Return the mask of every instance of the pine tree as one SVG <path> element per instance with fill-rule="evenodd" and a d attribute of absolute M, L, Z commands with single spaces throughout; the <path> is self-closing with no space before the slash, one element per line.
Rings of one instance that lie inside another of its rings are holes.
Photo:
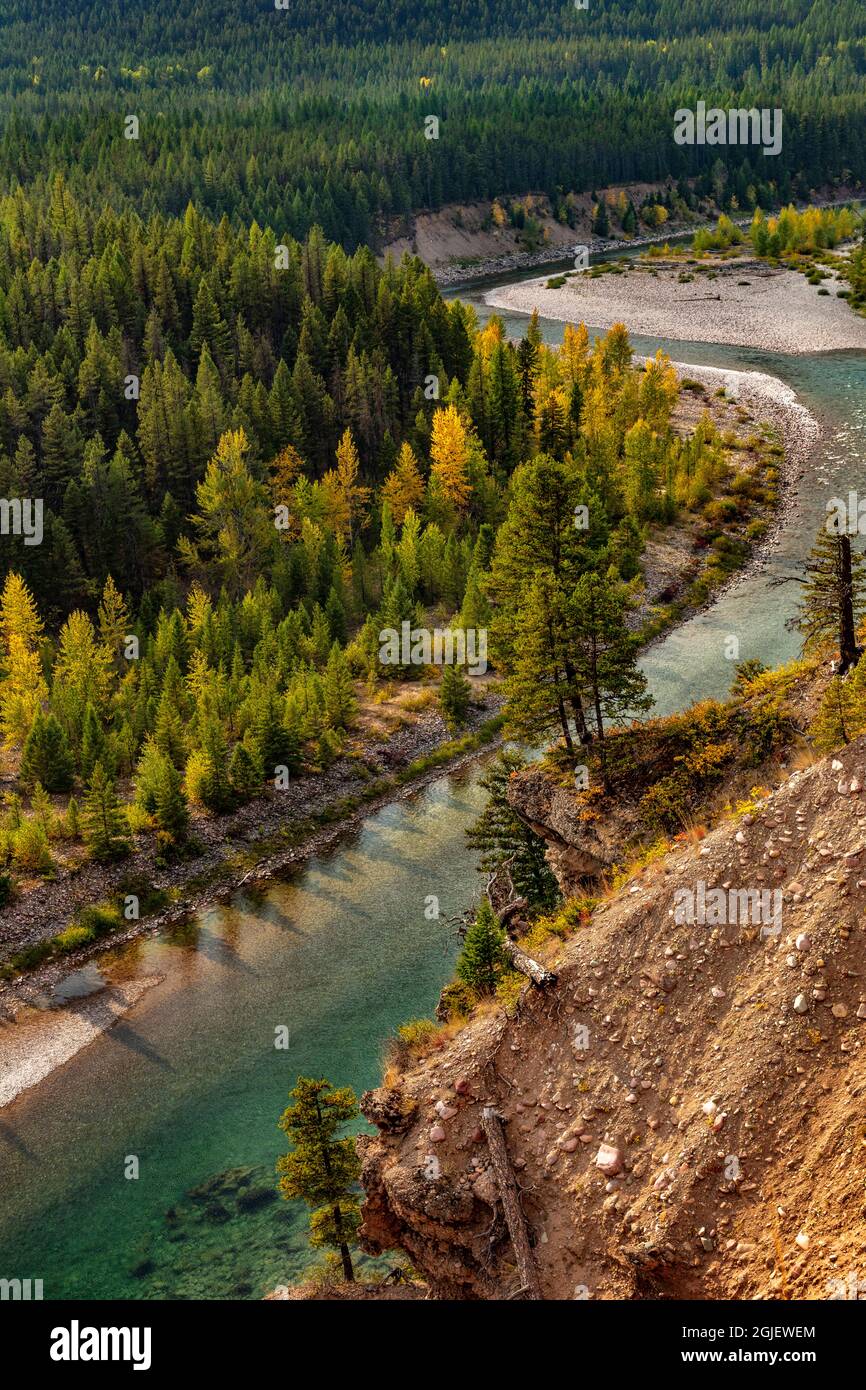
<path fill-rule="evenodd" d="M 597 572 L 589 572 L 581 577 L 576 586 L 569 608 L 570 619 L 567 646 L 572 658 L 577 680 L 594 715 L 594 734 L 601 763 L 602 776 L 606 787 L 608 775 L 604 742 L 606 722 L 615 722 L 629 715 L 633 717 L 651 707 L 653 700 L 646 692 L 647 680 L 637 666 L 637 654 L 640 643 L 639 636 L 628 629 L 625 619 L 626 603 L 622 588 Z"/>
<path fill-rule="evenodd" d="M 106 739 L 100 720 L 92 704 L 88 702 L 84 716 L 79 763 L 79 768 L 82 780 L 87 783 L 92 775 L 96 763 L 100 761 L 108 771 L 111 761 L 106 755 Z"/>
<path fill-rule="evenodd" d="M 273 778 L 277 767 L 284 766 L 291 772 L 299 771 L 302 763 L 300 741 L 295 730 L 286 725 L 284 703 L 273 687 L 268 687 L 260 692 L 257 698 L 249 740 L 256 763 L 262 777 L 268 780 Z"/>
<path fill-rule="evenodd" d="M 439 703 L 447 721 L 452 727 L 459 726 L 465 722 L 471 700 L 472 687 L 457 664 L 449 663 L 444 666 L 439 689 Z"/>
<path fill-rule="evenodd" d="M 406 678 L 412 671 L 411 662 L 403 663 L 402 624 L 407 621 L 412 626 L 417 620 L 418 606 L 414 603 L 402 577 L 398 576 L 386 584 L 382 604 L 375 618 L 375 624 L 378 629 L 382 646 L 379 656 L 379 675 L 383 678 Z M 384 638 L 381 633 L 388 633 Z"/>
<path fill-rule="evenodd" d="M 233 751 L 229 764 L 228 775 L 230 783 L 238 799 L 244 802 L 249 800 L 261 788 L 262 778 L 255 760 L 243 743 L 238 743 Z"/>
<path fill-rule="evenodd" d="M 68 792 L 73 784 L 74 762 L 65 733 L 53 714 L 45 715 L 38 709 L 24 746 L 20 770 L 20 780 L 25 787 L 39 783 L 50 792 Z"/>
<path fill-rule="evenodd" d="M 459 620 L 460 626 L 465 629 L 486 630 L 492 616 L 491 606 L 482 587 L 480 569 L 474 559 L 467 578 Z"/>
<path fill-rule="evenodd" d="M 562 666 L 562 647 L 561 622 L 554 581 L 548 572 L 540 572 L 530 583 L 513 619 L 510 636 L 513 640 L 512 654 L 509 658 L 505 684 L 507 698 L 505 707 L 506 725 L 509 736 L 531 743 L 537 742 L 558 726 L 562 733 L 564 747 L 569 757 L 575 759 L 575 747 L 568 715 L 568 706 L 575 704 L 580 717 L 579 731 L 587 740 L 589 736 L 580 702 L 580 691 L 574 680 L 567 677 Z"/>
<path fill-rule="evenodd" d="M 596 204 L 593 212 L 592 227 L 592 231 L 595 235 L 606 239 L 610 233 L 610 225 L 606 200 L 603 194 Z"/>
<path fill-rule="evenodd" d="M 212 716 L 206 719 L 201 736 L 201 751 L 205 760 L 207 772 L 201 796 L 203 804 L 212 812 L 223 813 L 231 809 L 234 798 L 228 775 L 228 748 L 224 730 L 218 719 Z"/>
<path fill-rule="evenodd" d="M 497 534 L 492 565 L 486 588 L 495 606 L 492 628 L 493 654 L 520 695 L 520 701 L 531 718 L 516 721 L 528 737 L 530 724 L 541 734 L 559 721 L 567 749 L 573 746 L 569 717 L 579 740 L 589 742 L 583 699 L 569 643 L 571 595 L 581 574 L 602 562 L 607 530 L 604 505 L 588 490 L 583 472 L 570 457 L 561 462 L 541 455 L 513 473 L 508 514 Z M 576 508 L 586 506 L 592 522 L 589 531 L 576 527 Z"/>
<path fill-rule="evenodd" d="M 81 833 L 79 808 L 77 800 L 73 795 L 68 802 L 64 822 L 64 830 L 67 837 L 73 840 L 77 839 Z"/>
<path fill-rule="evenodd" d="M 357 712 L 357 701 L 351 676 L 345 654 L 335 641 L 331 648 L 322 678 L 325 712 L 332 725 L 339 729 L 348 729 Z"/>
<path fill-rule="evenodd" d="M 859 658 L 861 651 L 856 642 L 856 633 L 866 602 L 866 558 L 852 550 L 848 534 L 834 534 L 822 527 L 806 563 L 806 577 L 798 616 L 794 624 L 803 636 L 803 653 L 809 655 L 832 641 L 836 643 L 838 650 L 837 674 L 844 675 Z"/>
<path fill-rule="evenodd" d="M 130 845 L 126 838 L 128 827 L 113 782 L 101 763 L 96 763 L 86 793 L 82 818 L 86 842 L 93 858 L 106 861 L 116 859 L 130 852 Z"/>
<path fill-rule="evenodd" d="M 466 833 L 466 840 L 470 847 L 481 851 L 478 867 L 481 872 L 490 873 L 506 864 L 516 893 L 527 898 L 532 905 L 547 910 L 553 907 L 558 897 L 557 883 L 546 861 L 546 843 L 517 814 L 508 803 L 507 790 L 511 777 L 526 766 L 525 759 L 516 751 L 505 749 L 478 783 L 488 793 L 488 801 L 481 815 Z"/>
<path fill-rule="evenodd" d="M 163 756 L 162 765 L 155 789 L 154 819 L 158 829 L 170 836 L 173 845 L 180 845 L 186 838 L 189 822 L 189 812 L 187 802 L 183 792 L 181 775 L 169 758 Z"/>
<path fill-rule="evenodd" d="M 362 1170 L 354 1137 L 337 1138 L 340 1130 L 358 1115 L 356 1097 L 350 1088 L 334 1089 L 328 1080 L 299 1077 L 290 1095 L 292 1103 L 284 1112 L 279 1123 L 291 1146 L 290 1151 L 277 1160 L 277 1170 L 281 1175 L 279 1186 L 285 1199 L 302 1199 L 312 1209 L 310 1243 L 319 1248 L 328 1247 L 339 1250 L 345 1281 L 353 1282 L 354 1273 L 350 1248 L 360 1223 L 359 1203 L 354 1191 Z"/>
<path fill-rule="evenodd" d="M 457 977 L 479 995 L 488 995 L 494 993 L 499 980 L 508 965 L 508 958 L 505 948 L 505 935 L 488 899 L 484 897 L 479 906 L 474 922 L 468 927 L 462 948 L 456 964 Z"/>

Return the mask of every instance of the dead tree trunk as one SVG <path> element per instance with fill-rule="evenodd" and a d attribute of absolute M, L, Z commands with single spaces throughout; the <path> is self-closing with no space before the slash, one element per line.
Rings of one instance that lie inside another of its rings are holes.
<path fill-rule="evenodd" d="M 842 535 L 837 538 L 838 550 L 837 563 L 838 613 L 839 637 L 839 664 L 837 670 L 838 676 L 844 676 L 851 667 L 856 664 L 861 653 L 856 641 L 856 628 L 854 610 L 854 585 L 852 571 L 851 543 L 848 535 Z"/>
<path fill-rule="evenodd" d="M 553 986 L 557 981 L 557 975 L 544 967 L 538 962 L 524 953 L 514 942 L 506 938 L 504 948 L 509 957 L 514 968 L 529 978 L 538 988 L 543 989 Z"/>
<path fill-rule="evenodd" d="M 519 1191 L 505 1141 L 500 1118 L 493 1106 L 485 1106 L 482 1111 L 482 1123 L 513 1249 L 515 1254 L 522 1290 L 529 1299 L 540 1301 L 542 1297 L 537 1267 L 531 1245 L 526 1221 L 520 1206 Z"/>
<path fill-rule="evenodd" d="M 506 932 L 509 930 L 512 919 L 524 911 L 528 905 L 526 897 L 520 897 L 514 899 L 506 904 L 498 914 L 500 925 Z"/>

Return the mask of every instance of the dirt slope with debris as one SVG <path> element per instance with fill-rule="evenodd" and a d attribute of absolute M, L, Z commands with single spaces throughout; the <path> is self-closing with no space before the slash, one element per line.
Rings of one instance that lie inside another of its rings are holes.
<path fill-rule="evenodd" d="M 364 1141 L 364 1237 L 371 1250 L 402 1247 L 438 1297 L 499 1299 L 515 1294 L 519 1281 L 481 1129 L 481 1107 L 492 1104 L 501 1114 L 545 1298 L 827 1299 L 849 1289 L 858 1269 L 864 1288 L 863 1249 L 866 1238 L 866 1072 L 862 1050 L 866 1027 L 866 738 L 840 755 L 791 774 L 780 788 L 742 814 L 649 866 L 596 910 L 591 921 L 547 959 L 560 977 L 551 993 L 526 988 L 513 1019 L 497 1007 L 473 1019 L 452 1042 L 394 1085 L 366 1095 L 363 1107 L 380 1134 Z M 729 901 L 726 925 L 699 925 L 679 920 L 677 890 L 697 891 L 700 882 Z M 728 900 L 731 890 L 781 891 L 780 932 Z"/>

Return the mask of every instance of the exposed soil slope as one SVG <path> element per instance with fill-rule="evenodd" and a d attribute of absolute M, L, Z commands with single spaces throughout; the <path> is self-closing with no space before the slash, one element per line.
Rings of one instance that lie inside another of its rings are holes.
<path fill-rule="evenodd" d="M 371 1249 L 402 1247 L 438 1297 L 507 1299 L 520 1286 L 479 1123 L 484 1103 L 501 1112 L 545 1298 L 828 1299 L 860 1267 L 866 1230 L 866 1074 L 862 1049 L 866 1026 L 866 739 L 841 754 L 790 775 L 780 788 L 699 840 L 683 844 L 627 882 L 554 956 L 560 983 L 548 994 L 527 987 L 513 1019 L 498 1006 L 472 1020 L 449 1045 L 392 1086 L 365 1096 L 364 1109 L 381 1133 L 365 1142 L 365 1239 Z M 696 890 L 699 880 L 710 888 L 781 890 L 781 934 L 763 934 L 754 917 L 713 926 L 677 922 L 675 890 Z"/>

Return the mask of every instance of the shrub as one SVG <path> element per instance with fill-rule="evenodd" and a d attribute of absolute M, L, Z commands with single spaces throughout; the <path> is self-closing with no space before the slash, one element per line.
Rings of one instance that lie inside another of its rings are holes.
<path fill-rule="evenodd" d="M 684 822 L 686 810 L 690 796 L 690 786 L 687 776 L 681 771 L 658 780 L 641 798 L 639 809 L 642 819 L 652 826 L 668 830 L 678 830 Z"/>
<path fill-rule="evenodd" d="M 14 833 L 13 842 L 13 857 L 16 864 L 22 868 L 41 873 L 49 872 L 53 865 L 47 833 L 40 823 L 32 819 L 24 819 Z"/>
<path fill-rule="evenodd" d="M 126 921 L 119 906 L 98 904 L 86 907 L 79 912 L 75 925 L 89 932 L 91 940 L 106 935 L 125 925 Z"/>
<path fill-rule="evenodd" d="M 454 980 L 445 986 L 441 992 L 438 1010 L 439 1015 L 445 1017 L 450 1021 L 467 1016 L 471 1011 L 477 1001 L 477 997 L 474 991 L 461 980 Z"/>
<path fill-rule="evenodd" d="M 71 925 L 52 939 L 55 949 L 61 953 L 69 952 L 88 944 L 93 940 L 95 935 L 92 929 L 81 925 Z"/>
<path fill-rule="evenodd" d="M 779 748 L 788 743 L 796 732 L 796 722 L 790 709 L 779 698 L 766 698 L 749 710 L 744 732 L 744 739 L 747 752 L 746 762 L 757 766 Z"/>
<path fill-rule="evenodd" d="M 387 1064 L 402 1072 L 427 1052 L 442 1027 L 430 1018 L 417 1018 L 399 1026 L 395 1035 L 389 1041 L 387 1047 Z"/>

